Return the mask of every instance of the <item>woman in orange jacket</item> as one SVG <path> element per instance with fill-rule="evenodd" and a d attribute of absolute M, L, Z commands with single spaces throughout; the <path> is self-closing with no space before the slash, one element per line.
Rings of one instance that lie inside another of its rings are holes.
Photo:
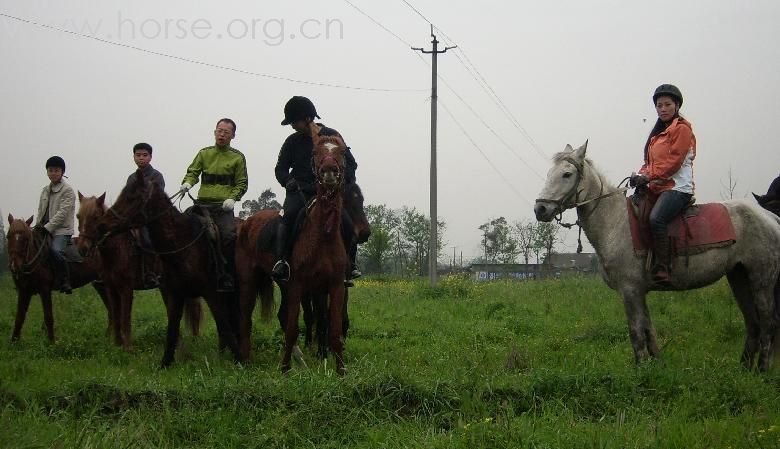
<path fill-rule="evenodd" d="M 631 177 L 631 185 L 636 187 L 651 200 L 656 199 L 648 219 L 653 237 L 653 251 L 655 255 L 655 264 L 653 270 L 653 280 L 659 283 L 667 282 L 669 277 L 670 255 L 669 240 L 667 236 L 667 224 L 688 205 L 694 193 L 693 162 L 696 155 L 696 142 L 691 123 L 678 114 L 683 102 L 683 96 L 676 86 L 669 84 L 663 84 L 656 89 L 652 98 L 658 115 L 658 119 L 647 140 L 644 150 L 644 163 L 639 172 Z"/>

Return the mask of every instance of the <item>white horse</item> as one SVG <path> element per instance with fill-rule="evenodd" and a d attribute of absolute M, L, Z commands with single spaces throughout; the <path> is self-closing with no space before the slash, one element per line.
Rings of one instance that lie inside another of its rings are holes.
<path fill-rule="evenodd" d="M 659 289 L 654 286 L 644 258 L 635 254 L 631 237 L 624 190 L 611 185 L 586 156 L 587 143 L 575 150 L 570 146 L 553 157 L 553 166 L 548 172 L 545 185 L 534 207 L 537 220 L 548 222 L 565 210 L 576 207 L 579 223 L 593 246 L 600 260 L 602 275 L 607 284 L 622 295 L 634 354 L 637 363 L 650 356 L 657 357 L 659 352 L 655 330 L 651 320 L 646 301 L 646 292 Z M 668 290 L 685 290 L 701 287 L 716 282 L 725 274 L 745 320 L 746 337 L 741 363 L 752 369 L 758 352 L 758 370 L 767 370 L 778 319 L 777 304 L 780 300 L 780 221 L 753 204 L 743 201 L 728 201 L 723 203 L 729 214 L 736 233 L 736 242 L 730 246 L 710 249 L 700 254 L 691 255 L 687 264 L 683 256 L 674 261 Z"/>

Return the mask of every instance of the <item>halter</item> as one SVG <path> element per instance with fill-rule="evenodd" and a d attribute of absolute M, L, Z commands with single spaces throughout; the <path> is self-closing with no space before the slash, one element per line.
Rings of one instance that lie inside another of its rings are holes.
<path fill-rule="evenodd" d="M 582 228 L 581 222 L 592 214 L 600 204 L 600 200 L 616 194 L 626 192 L 630 187 L 626 186 L 605 194 L 604 191 L 604 185 L 599 176 L 600 188 L 599 195 L 593 198 L 581 201 L 578 201 L 582 190 L 578 190 L 581 182 L 584 178 L 584 164 L 571 157 L 567 156 L 561 160 L 572 164 L 577 170 L 578 178 L 572 187 L 560 200 L 540 198 L 535 202 L 549 202 L 555 204 L 557 214 L 555 217 L 556 222 L 563 227 L 570 228 L 574 226 L 579 226 L 577 253 L 582 253 L 582 247 L 581 238 Z M 562 212 L 572 208 L 577 208 L 578 218 L 574 223 L 566 223 L 562 222 Z M 581 212 L 580 207 L 595 201 L 595 206 L 584 216 L 580 216 Z M 625 178 L 618 184 L 619 186 L 630 178 Z"/>
<path fill-rule="evenodd" d="M 48 240 L 44 237 L 41 241 L 37 251 L 31 260 L 22 263 L 20 267 L 15 268 L 9 267 L 10 270 L 13 277 L 18 279 L 19 275 L 31 275 L 44 258 L 40 257 L 45 253 L 48 246 Z M 26 250 L 26 255 L 29 255 L 35 244 L 35 233 L 31 232 L 30 240 L 28 243 Z"/>

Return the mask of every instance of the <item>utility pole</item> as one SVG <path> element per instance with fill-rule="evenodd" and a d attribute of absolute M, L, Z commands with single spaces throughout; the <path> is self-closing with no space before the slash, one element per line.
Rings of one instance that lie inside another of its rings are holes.
<path fill-rule="evenodd" d="M 430 286 L 435 288 L 437 281 L 437 264 L 438 246 L 437 227 L 438 223 L 437 210 L 437 180 L 436 143 L 437 121 L 437 55 L 455 47 L 445 47 L 444 50 L 438 50 L 438 41 L 433 31 L 433 26 L 431 23 L 432 50 L 429 51 L 422 48 L 416 48 L 412 47 L 413 50 L 432 55 L 432 78 L 431 101 L 431 152 L 430 175 L 430 227 L 429 260 L 429 272 Z"/>

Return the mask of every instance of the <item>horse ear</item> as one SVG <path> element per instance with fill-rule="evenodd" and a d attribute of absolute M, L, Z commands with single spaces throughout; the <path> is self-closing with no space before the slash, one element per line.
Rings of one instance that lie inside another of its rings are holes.
<path fill-rule="evenodd" d="M 78 195 L 79 202 L 82 202 L 84 197 L 82 193 L 79 191 L 81 190 L 77 191 Z"/>
<path fill-rule="evenodd" d="M 97 198 L 97 203 L 102 206 L 104 204 L 106 192 L 105 192 Z"/>
<path fill-rule="evenodd" d="M 584 161 L 587 148 L 587 142 L 588 144 L 587 140 L 585 143 L 574 151 L 574 156 L 579 160 Z"/>
<path fill-rule="evenodd" d="M 759 204 L 761 204 L 763 199 L 764 199 L 762 195 L 758 195 L 752 192 L 751 192 L 754 197 Z"/>
<path fill-rule="evenodd" d="M 33 221 L 33 216 L 31 216 L 26 220 L 27 226 L 32 225 Z"/>
<path fill-rule="evenodd" d="M 567 144 L 564 150 L 566 152 L 572 152 L 573 150 L 572 146 L 569 144 Z"/>
<path fill-rule="evenodd" d="M 10 212 L 8 215 L 8 219 L 9 225 L 13 223 L 14 219 L 14 218 Z"/>

